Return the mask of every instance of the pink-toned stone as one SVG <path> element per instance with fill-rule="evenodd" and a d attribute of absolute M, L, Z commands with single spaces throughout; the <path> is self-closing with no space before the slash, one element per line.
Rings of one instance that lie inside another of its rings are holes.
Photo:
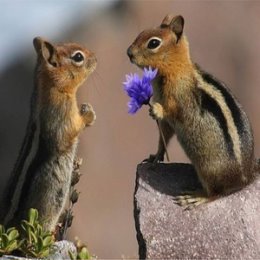
<path fill-rule="evenodd" d="M 137 170 L 136 185 L 134 200 L 134 212 L 138 243 L 139 243 L 139 258 L 144 259 L 167 258 L 178 259 L 260 259 L 260 178 L 242 190 L 228 196 L 200 206 L 191 210 L 185 210 L 174 203 L 173 196 L 178 194 L 182 191 L 194 189 L 200 186 L 194 170 L 192 166 L 188 164 L 158 164 L 154 165 L 147 163 L 139 165 Z"/>

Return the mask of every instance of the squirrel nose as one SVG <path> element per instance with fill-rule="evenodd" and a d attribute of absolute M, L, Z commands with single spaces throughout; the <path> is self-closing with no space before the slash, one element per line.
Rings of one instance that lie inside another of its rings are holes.
<path fill-rule="evenodd" d="M 133 54 L 130 46 L 127 50 L 127 54 L 130 59 L 131 61 L 133 57 Z"/>

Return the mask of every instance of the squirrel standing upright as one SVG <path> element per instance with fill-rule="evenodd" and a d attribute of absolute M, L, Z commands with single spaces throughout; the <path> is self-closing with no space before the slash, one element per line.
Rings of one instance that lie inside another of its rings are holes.
<path fill-rule="evenodd" d="M 127 51 L 130 61 L 141 68 L 150 66 L 159 70 L 153 84 L 154 93 L 152 107 L 149 114 L 159 121 L 167 143 L 175 133 L 181 145 L 194 166 L 204 191 L 193 192 L 189 194 L 177 197 L 178 204 L 193 207 L 222 195 L 226 195 L 238 190 L 253 181 L 259 168 L 259 163 L 254 156 L 254 147 L 252 131 L 248 118 L 238 101 L 224 84 L 208 73 L 202 70 L 197 64 L 193 63 L 190 57 L 188 42 L 183 34 L 184 20 L 182 16 L 167 15 L 158 28 L 146 30 L 139 34 Z M 163 161 L 165 150 L 161 137 L 156 155 L 151 155 L 148 161 L 153 162 Z"/>
<path fill-rule="evenodd" d="M 43 225 L 46 230 L 53 230 L 64 208 L 69 189 L 71 182 L 73 163 L 75 156 L 79 134 L 85 127 L 93 124 L 96 117 L 91 105 L 89 104 L 83 104 L 79 110 L 76 98 L 76 92 L 80 86 L 85 80 L 95 69 L 97 62 L 94 54 L 87 49 L 75 43 L 70 43 L 55 45 L 37 36 L 33 41 L 34 47 L 37 53 L 37 63 L 35 73 L 35 86 L 31 100 L 31 113 L 27 129 L 27 134 L 25 138 L 17 161 L 8 185 L 4 194 L 4 199 L 1 214 L 1 221 L 8 225 L 18 224 L 20 220 L 26 217 L 28 212 L 29 208 L 36 208 L 39 212 L 39 217 Z"/>

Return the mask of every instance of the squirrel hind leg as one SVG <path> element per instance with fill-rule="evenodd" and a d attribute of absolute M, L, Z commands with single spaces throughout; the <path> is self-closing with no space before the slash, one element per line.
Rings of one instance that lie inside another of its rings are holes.
<path fill-rule="evenodd" d="M 174 197 L 173 199 L 176 204 L 182 207 L 186 210 L 190 210 L 198 206 L 212 201 L 216 199 L 216 197 L 209 197 L 205 191 L 203 190 L 196 190 L 194 191 L 190 191 L 182 192 L 182 194 Z"/>

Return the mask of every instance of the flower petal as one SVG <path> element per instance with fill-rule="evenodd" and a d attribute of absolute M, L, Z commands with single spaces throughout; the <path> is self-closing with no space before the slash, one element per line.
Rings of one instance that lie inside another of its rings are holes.
<path fill-rule="evenodd" d="M 141 106 L 138 102 L 137 103 L 135 99 L 131 99 L 128 103 L 128 113 L 133 114 L 135 114 L 141 107 Z"/>
<path fill-rule="evenodd" d="M 155 78 L 157 73 L 157 69 L 153 70 L 151 67 L 147 68 L 149 69 L 145 68 L 144 69 L 143 77 L 141 79 L 137 73 L 126 75 L 126 80 L 127 81 L 123 82 L 124 89 L 127 94 L 131 99 L 128 103 L 129 110 L 127 111 L 131 114 L 135 113 L 140 109 L 143 104 L 148 104 L 150 99 L 153 94 L 153 90 L 151 82 Z"/>

